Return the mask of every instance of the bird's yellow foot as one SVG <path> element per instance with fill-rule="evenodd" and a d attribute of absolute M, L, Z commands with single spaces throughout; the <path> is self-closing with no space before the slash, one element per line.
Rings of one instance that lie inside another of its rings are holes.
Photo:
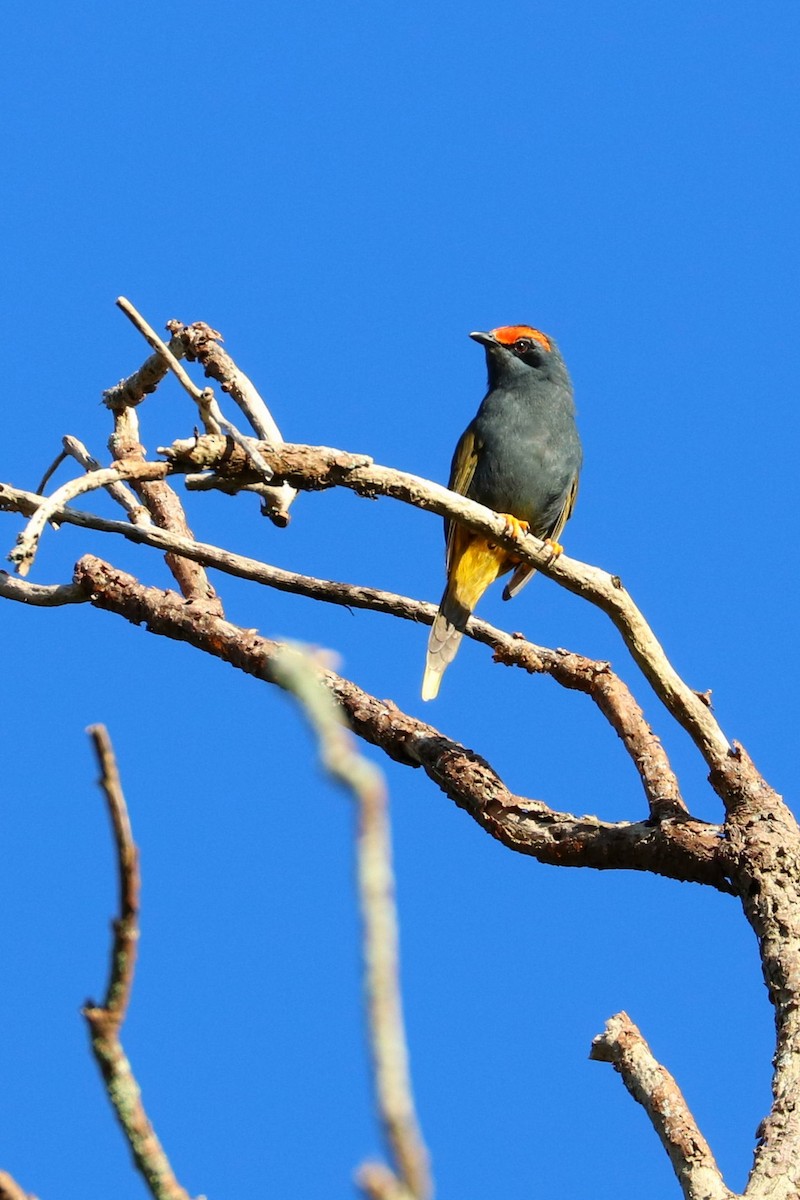
<path fill-rule="evenodd" d="M 509 535 L 523 536 L 530 532 L 530 528 L 528 523 L 518 519 L 511 514 L 501 513 L 500 515 L 503 519 L 506 526 L 505 532 Z M 496 550 L 497 548 L 495 543 L 488 543 L 490 550 Z M 519 560 L 513 559 L 509 560 L 515 563 Z"/>
<path fill-rule="evenodd" d="M 520 520 L 510 514 L 504 513 L 499 515 L 501 515 L 506 523 L 507 527 L 506 533 L 521 536 L 527 535 L 531 531 L 528 522 Z"/>
<path fill-rule="evenodd" d="M 550 538 L 544 538 L 544 545 L 550 550 L 551 556 L 554 559 L 558 557 L 563 553 L 564 549 L 563 545 L 556 541 Z"/>

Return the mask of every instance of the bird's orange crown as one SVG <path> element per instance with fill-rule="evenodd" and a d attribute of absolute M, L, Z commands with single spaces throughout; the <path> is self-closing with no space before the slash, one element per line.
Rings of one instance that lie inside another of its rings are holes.
<path fill-rule="evenodd" d="M 551 351 L 551 343 L 547 336 L 540 331 L 528 326 L 519 325 L 497 328 L 491 331 L 492 336 L 501 344 L 510 346 L 520 338 L 530 338 L 536 341 L 546 351 Z"/>

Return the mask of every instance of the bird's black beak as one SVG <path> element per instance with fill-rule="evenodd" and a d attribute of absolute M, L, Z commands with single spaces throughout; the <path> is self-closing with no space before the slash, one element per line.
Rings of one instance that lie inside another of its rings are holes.
<path fill-rule="evenodd" d="M 474 331 L 469 334 L 470 338 L 486 346 L 492 346 L 497 345 L 494 338 L 489 332 Z"/>

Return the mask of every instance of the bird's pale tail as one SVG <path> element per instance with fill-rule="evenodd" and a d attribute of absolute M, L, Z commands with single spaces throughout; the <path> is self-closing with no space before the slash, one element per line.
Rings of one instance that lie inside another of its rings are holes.
<path fill-rule="evenodd" d="M 443 673 L 456 655 L 467 622 L 475 606 L 485 590 L 507 568 L 508 558 L 506 553 L 483 539 L 473 537 L 458 554 L 429 637 L 425 670 L 422 687 L 422 699 L 427 700 L 437 697 Z"/>
<path fill-rule="evenodd" d="M 425 669 L 422 686 L 422 700 L 431 700 L 437 696 L 444 671 L 456 655 L 470 611 L 455 598 L 453 584 L 448 584 L 429 636 Z"/>

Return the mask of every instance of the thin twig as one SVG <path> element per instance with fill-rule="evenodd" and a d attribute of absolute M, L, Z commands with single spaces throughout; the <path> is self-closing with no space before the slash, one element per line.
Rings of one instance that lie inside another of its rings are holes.
<path fill-rule="evenodd" d="M 138 924 L 140 880 L 138 858 L 112 744 L 104 725 L 89 727 L 101 774 L 100 781 L 110 816 L 116 850 L 119 885 L 119 914 L 113 925 L 114 934 L 108 983 L 103 1005 L 87 1004 L 83 1011 L 90 1033 L 93 1052 L 104 1079 L 108 1096 L 130 1147 L 135 1165 L 144 1178 L 155 1200 L 189 1200 L 188 1194 L 177 1181 L 165 1153 L 145 1112 L 139 1088 L 121 1044 L 119 1034 L 130 999 L 139 933 Z"/>
<path fill-rule="evenodd" d="M 107 486 L 107 493 L 124 509 L 132 523 L 150 524 L 151 517 L 145 506 L 121 483 L 112 483 Z M 74 436 L 68 435 L 63 438 L 63 444 L 65 453 L 72 457 L 89 472 L 101 469 L 101 464 L 88 450 L 86 446 Z M 38 491 L 43 491 L 43 487 L 39 487 Z"/>
<path fill-rule="evenodd" d="M 163 479 L 169 472 L 163 469 L 165 464 L 126 462 L 87 473 L 69 481 L 43 500 L 18 538 L 14 548 L 7 557 L 14 564 L 19 575 L 26 576 L 33 564 L 41 537 L 47 524 L 61 507 L 78 496 L 106 487 L 123 479 Z"/>
<path fill-rule="evenodd" d="M 99 783 L 103 791 L 112 826 L 117 859 L 117 869 L 119 888 L 119 916 L 114 923 L 114 942 L 109 980 L 102 1008 L 109 1021 L 114 1020 L 118 1026 L 122 1024 L 129 1004 L 134 975 L 139 934 L 138 923 L 140 884 L 138 852 L 133 839 L 131 826 L 112 743 L 105 725 L 90 726 L 87 732 L 92 740 L 101 774 Z"/>
<path fill-rule="evenodd" d="M 63 448 L 47 469 L 36 489 L 37 493 L 43 494 L 46 486 L 52 476 L 54 475 L 61 463 L 65 461 L 68 456 L 68 452 Z"/>
<path fill-rule="evenodd" d="M 207 433 L 220 433 L 221 427 L 209 410 L 208 403 L 208 389 L 199 389 L 178 359 L 164 341 L 149 324 L 143 316 L 127 298 L 121 296 L 116 299 L 116 304 L 155 351 L 159 354 L 197 406 Z"/>
<path fill-rule="evenodd" d="M 535 645 L 519 636 L 510 635 L 473 616 L 467 624 L 466 635 L 494 649 L 496 661 L 522 668 L 532 674 L 550 674 L 561 686 L 590 695 L 621 738 L 640 775 L 652 816 L 656 819 L 686 811 L 677 780 L 665 752 L 629 689 L 608 665 L 567 651 L 556 651 Z M 56 513 L 61 521 L 120 535 L 135 542 L 170 552 L 181 560 L 191 559 L 241 578 L 284 591 L 351 608 L 366 609 L 430 625 L 438 611 L 435 605 L 378 589 L 310 577 L 278 568 L 209 544 L 197 542 L 154 527 L 140 528 L 61 506 Z M 42 502 L 38 496 L 0 484 L 0 504 L 31 515 Z"/>
<path fill-rule="evenodd" d="M 267 406 L 250 379 L 237 366 L 221 345 L 223 335 L 202 321 L 188 325 L 176 320 L 170 320 L 166 326 L 173 337 L 180 340 L 188 361 L 199 361 L 207 377 L 216 379 L 224 391 L 233 398 L 247 419 L 259 439 L 274 444 L 281 444 L 284 440 L 279 428 Z"/>
<path fill-rule="evenodd" d="M 654 1057 L 640 1031 L 626 1013 L 622 1012 L 609 1019 L 604 1032 L 594 1039 L 589 1057 L 594 1060 L 612 1063 L 621 1076 L 629 1092 L 644 1108 L 669 1156 L 686 1200 L 732 1200 L 732 1194 L 725 1185 L 711 1150 L 699 1129 L 674 1078 Z"/>
<path fill-rule="evenodd" d="M 74 436 L 65 435 L 62 441 L 63 449 L 47 470 L 36 490 L 41 495 L 52 476 L 63 461 L 70 457 L 74 459 L 87 471 L 92 472 L 101 469 L 101 464 L 88 450 L 84 443 Z M 130 520 L 148 522 L 150 518 L 147 511 L 121 483 L 114 482 L 107 485 L 106 489 L 111 497 L 117 501 L 129 515 Z"/>
<path fill-rule="evenodd" d="M 123 297 L 118 297 L 116 303 L 153 348 L 162 356 L 181 384 L 197 405 L 206 432 L 212 434 L 223 432 L 239 446 L 261 476 L 267 481 L 271 480 L 273 472 L 261 455 L 257 444 L 246 438 L 223 415 L 211 388 L 199 389 L 169 348 L 130 301 Z"/>
<path fill-rule="evenodd" d="M 0 569 L 0 597 L 36 607 L 56 607 L 68 604 L 85 603 L 88 598 L 74 583 L 58 585 L 42 585 L 32 584 L 9 575 Z"/>
<path fill-rule="evenodd" d="M 355 795 L 359 809 L 358 876 L 364 939 L 365 981 L 371 1047 L 379 1111 L 399 1177 L 413 1200 L 429 1200 L 432 1190 L 428 1156 L 414 1107 L 399 980 L 399 943 L 387 798 L 382 773 L 356 750 L 354 740 L 344 724 L 342 711 L 321 683 L 309 657 L 287 646 L 278 651 L 273 662 L 273 680 L 293 693 L 301 703 L 319 743 L 322 760 L 329 773 Z"/>

